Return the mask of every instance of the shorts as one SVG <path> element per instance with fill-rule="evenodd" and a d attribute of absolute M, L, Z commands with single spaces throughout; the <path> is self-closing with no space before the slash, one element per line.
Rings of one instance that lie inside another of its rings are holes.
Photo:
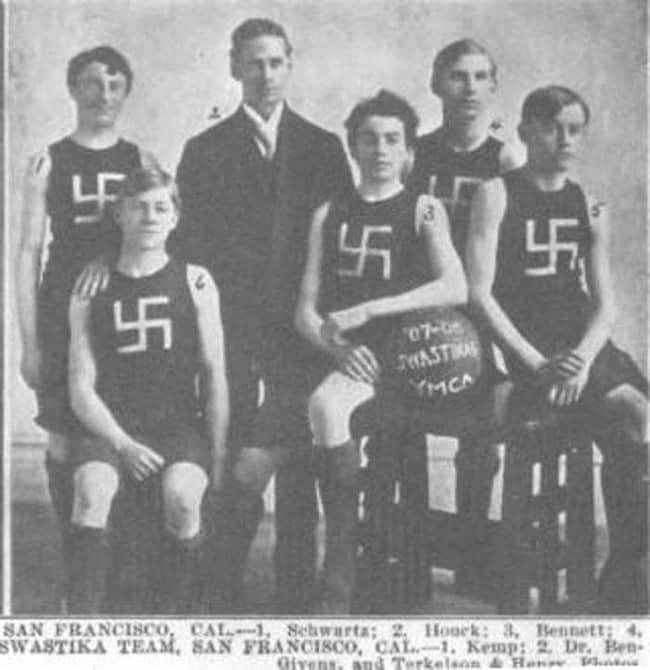
<path fill-rule="evenodd" d="M 68 381 L 68 362 L 69 332 L 68 314 L 69 302 L 69 284 L 65 282 L 55 286 L 51 282 L 41 287 L 38 297 L 38 339 L 42 354 L 41 373 L 41 384 L 36 394 L 38 409 L 38 413 L 35 419 L 36 423 L 49 432 L 65 434 L 84 432 L 70 405 Z"/>
<path fill-rule="evenodd" d="M 645 396 L 648 397 L 648 381 L 630 355 L 614 345 L 609 339 L 597 355 L 592 364 L 587 384 L 583 392 L 579 405 L 583 407 L 595 406 L 612 390 L 626 384 L 635 388 Z M 521 387 L 522 393 L 529 397 L 532 404 L 538 404 L 541 400 L 541 394 L 538 388 L 532 385 L 529 380 L 529 374 L 518 367 L 508 364 L 512 371 L 512 379 Z"/>
<path fill-rule="evenodd" d="M 209 475 L 212 462 L 211 443 L 202 427 L 198 425 L 187 424 L 182 427 L 166 433 L 143 435 L 132 434 L 134 438 L 153 449 L 165 459 L 165 467 L 180 462 L 187 462 L 195 464 L 203 469 Z M 121 458 L 114 448 L 101 438 L 87 434 L 76 443 L 73 449 L 72 460 L 73 470 L 90 461 L 99 461 L 113 466 L 118 472 L 122 472 L 124 468 Z"/>
<path fill-rule="evenodd" d="M 610 391 L 624 384 L 628 384 L 640 391 L 643 395 L 648 396 L 648 381 L 629 354 L 620 349 L 609 339 L 594 360 L 590 372 L 588 383 L 585 389 L 585 400 L 601 398 Z"/>

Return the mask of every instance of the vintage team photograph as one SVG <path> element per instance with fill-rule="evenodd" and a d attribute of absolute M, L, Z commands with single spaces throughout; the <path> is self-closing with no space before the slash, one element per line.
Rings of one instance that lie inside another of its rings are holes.
<path fill-rule="evenodd" d="M 648 615 L 647 148 L 646 3 L 642 0 L 368 0 L 360 3 L 331 0 L 120 0 L 29 2 L 7 2 L 6 323 L 7 357 L 5 481 L 11 493 L 4 561 L 12 615 L 345 616 Z"/>

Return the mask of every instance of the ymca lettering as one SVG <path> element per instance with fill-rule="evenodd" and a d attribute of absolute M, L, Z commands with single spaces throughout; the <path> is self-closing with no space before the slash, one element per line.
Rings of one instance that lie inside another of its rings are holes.
<path fill-rule="evenodd" d="M 342 223 L 339 233 L 339 251 L 342 257 L 347 257 L 353 259 L 353 268 L 338 268 L 336 273 L 340 276 L 362 277 L 365 273 L 368 259 L 378 259 L 381 263 L 382 268 L 381 275 L 384 280 L 389 280 L 391 276 L 391 255 L 390 248 L 384 248 L 372 243 L 377 241 L 377 236 L 389 236 L 392 230 L 390 226 L 375 226 L 369 225 L 363 227 L 359 243 L 357 247 L 354 241 L 348 239 L 348 223 Z"/>
<path fill-rule="evenodd" d="M 578 227 L 578 219 L 548 219 L 548 243 L 538 242 L 537 228 L 537 222 L 529 218 L 526 222 L 526 237 L 525 241 L 527 253 L 546 254 L 546 265 L 526 267 L 525 274 L 529 276 L 548 276 L 556 274 L 560 253 L 569 254 L 569 269 L 575 270 L 578 259 L 579 248 L 577 241 L 561 241 L 558 234 L 560 230 Z"/>
<path fill-rule="evenodd" d="M 96 184 L 88 184 L 88 180 L 82 180 L 82 176 L 77 174 L 72 176 L 72 189 L 73 201 L 75 205 L 84 205 L 88 213 L 84 214 L 77 214 L 74 219 L 75 224 L 99 223 L 106 203 L 115 201 L 115 186 L 125 178 L 124 174 L 108 172 L 101 172 L 96 175 Z"/>
<path fill-rule="evenodd" d="M 133 321 L 125 320 L 123 314 L 123 301 L 119 300 L 114 303 L 114 322 L 117 333 L 124 333 L 133 332 L 137 333 L 137 341 L 133 344 L 118 346 L 118 352 L 126 354 L 146 351 L 148 346 L 148 331 L 162 330 L 163 342 L 162 348 L 168 350 L 172 345 L 172 326 L 169 318 L 148 318 L 148 309 L 157 305 L 166 305 L 170 302 L 168 296 L 148 296 L 138 298 L 137 305 L 137 318 Z"/>

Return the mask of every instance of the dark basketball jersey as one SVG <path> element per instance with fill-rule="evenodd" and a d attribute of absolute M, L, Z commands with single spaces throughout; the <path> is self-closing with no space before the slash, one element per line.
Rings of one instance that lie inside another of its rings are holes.
<path fill-rule="evenodd" d="M 320 311 L 324 314 L 371 300 L 403 292 L 427 281 L 425 255 L 417 238 L 415 224 L 417 196 L 405 189 L 396 195 L 385 200 L 374 202 L 364 201 L 356 192 L 347 198 L 333 203 L 323 227 L 323 253 Z M 371 322 L 363 331 L 364 339 L 371 331 L 384 330 L 379 323 Z"/>
<path fill-rule="evenodd" d="M 93 348 L 97 366 L 97 392 L 122 426 L 129 433 L 160 434 L 195 421 L 198 415 L 197 376 L 200 366 L 200 352 L 196 310 L 187 281 L 187 265 L 171 259 L 164 268 L 147 277 L 132 278 L 113 270 L 107 290 L 94 298 L 91 309 L 91 329 Z"/>
<path fill-rule="evenodd" d="M 591 312 L 590 301 L 584 286 L 584 266 L 591 242 L 590 225 L 585 195 L 577 184 L 568 179 L 561 190 L 549 192 L 541 191 L 528 181 L 519 169 L 503 176 L 507 198 L 507 204 L 499 235 L 496 275 L 493 290 L 494 295 L 522 335 L 547 356 L 564 347 L 575 346 L 583 335 Z"/>
<path fill-rule="evenodd" d="M 456 151 L 447 143 L 443 129 L 439 128 L 433 132 L 419 138 L 417 142 L 415 162 L 411 178 L 412 189 L 417 193 L 429 193 L 445 203 L 450 223 L 452 240 L 459 255 L 464 262 L 471 199 L 477 187 L 483 180 L 497 176 L 500 172 L 500 154 L 504 143 L 490 136 L 476 149 L 469 151 Z"/>
<path fill-rule="evenodd" d="M 67 137 L 49 146 L 52 164 L 47 193 L 47 212 L 50 218 L 52 238 L 49 248 L 49 255 L 43 281 L 45 285 L 62 282 L 70 284 L 86 263 L 99 255 L 110 245 L 114 246 L 119 239 L 116 227 L 106 215 L 107 205 L 114 201 L 120 183 L 130 169 L 141 165 L 140 154 L 137 146 L 121 139 L 114 145 L 105 149 L 92 149 L 84 147 Z"/>

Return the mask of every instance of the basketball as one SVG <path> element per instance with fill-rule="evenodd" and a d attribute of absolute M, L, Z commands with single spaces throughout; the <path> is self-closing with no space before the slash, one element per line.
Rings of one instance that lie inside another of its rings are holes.
<path fill-rule="evenodd" d="M 484 355 L 478 331 L 469 319 L 457 309 L 449 307 L 439 307 L 409 312 L 401 317 L 393 332 L 388 336 L 381 359 L 382 369 L 382 382 L 388 391 L 400 395 L 405 402 L 425 404 L 453 403 L 467 398 L 480 381 L 484 368 Z"/>

